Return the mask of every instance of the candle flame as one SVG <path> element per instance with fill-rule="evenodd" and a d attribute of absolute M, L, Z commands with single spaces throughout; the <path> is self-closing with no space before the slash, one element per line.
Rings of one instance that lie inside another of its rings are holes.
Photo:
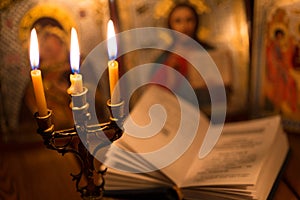
<path fill-rule="evenodd" d="M 34 27 L 31 31 L 30 42 L 30 61 L 32 69 L 37 69 L 39 65 L 39 48 L 37 34 L 35 29 Z"/>
<path fill-rule="evenodd" d="M 114 25 L 112 20 L 109 20 L 107 27 L 107 46 L 109 59 L 112 60 L 116 59 L 117 53 L 117 43 L 115 35 Z"/>
<path fill-rule="evenodd" d="M 70 54 L 70 58 L 71 68 L 73 73 L 79 73 L 80 58 L 80 54 L 78 38 L 76 30 L 72 26 L 71 33 L 71 37 Z"/>

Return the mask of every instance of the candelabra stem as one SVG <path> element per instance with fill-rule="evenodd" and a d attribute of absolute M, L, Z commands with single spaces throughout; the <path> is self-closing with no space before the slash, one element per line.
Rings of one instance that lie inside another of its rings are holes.
<path fill-rule="evenodd" d="M 84 146 L 82 143 L 79 143 L 79 144 L 78 148 L 80 152 L 82 152 L 83 160 L 83 164 L 85 167 L 83 170 L 83 172 L 87 180 L 86 179 L 87 182 L 86 187 L 82 189 L 82 198 L 85 199 L 100 199 L 103 197 L 104 181 L 101 182 L 103 183 L 98 184 L 96 183 L 100 181 L 96 179 L 96 175 L 94 174 L 95 170 L 94 162 L 94 158 Z M 99 177 L 102 179 L 103 179 L 103 177 Z"/>

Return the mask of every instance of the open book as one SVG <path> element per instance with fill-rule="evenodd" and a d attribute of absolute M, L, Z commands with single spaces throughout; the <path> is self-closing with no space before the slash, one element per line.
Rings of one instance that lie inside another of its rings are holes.
<path fill-rule="evenodd" d="M 289 148 L 287 138 L 281 127 L 280 117 L 276 116 L 260 119 L 225 124 L 223 128 L 222 133 L 212 151 L 203 158 L 200 158 L 200 150 L 206 133 L 210 125 L 209 120 L 197 109 L 184 100 L 176 97 L 164 88 L 153 86 L 148 89 L 134 108 L 129 119 L 125 123 L 125 134 L 111 146 L 106 155 L 105 164 L 109 167 L 106 176 L 105 190 L 110 194 L 128 194 L 137 191 L 154 191 L 158 188 L 173 188 L 179 199 L 266 199 L 270 192 L 285 159 Z"/>

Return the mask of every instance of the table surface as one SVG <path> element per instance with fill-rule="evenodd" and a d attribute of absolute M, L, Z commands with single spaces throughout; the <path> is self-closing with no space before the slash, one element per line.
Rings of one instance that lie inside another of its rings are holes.
<path fill-rule="evenodd" d="M 0 143 L 0 199 L 9 200 L 21 199 L 48 200 L 63 200 L 68 199 L 77 200 L 81 199 L 79 194 L 75 189 L 75 184 L 71 179 L 70 173 L 76 173 L 79 169 L 77 164 L 72 155 L 68 155 L 62 156 L 56 152 L 46 149 L 40 141 L 33 144 L 15 144 Z M 278 200 L 295 200 L 300 199 L 300 133 L 289 133 L 288 135 L 291 151 L 282 175 L 278 183 L 278 187 L 275 192 L 273 199 Z"/>

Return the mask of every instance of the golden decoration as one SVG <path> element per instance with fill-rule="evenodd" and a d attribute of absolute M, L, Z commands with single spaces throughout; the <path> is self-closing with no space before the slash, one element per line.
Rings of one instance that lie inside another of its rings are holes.
<path fill-rule="evenodd" d="M 155 19 L 159 19 L 166 16 L 176 4 L 184 2 L 186 2 L 190 4 L 195 7 L 195 8 L 198 13 L 199 14 L 208 13 L 212 10 L 206 5 L 205 0 L 190 0 L 186 1 L 178 0 L 162 0 L 157 3 L 154 10 L 154 17 Z"/>
<path fill-rule="evenodd" d="M 210 8 L 207 6 L 203 0 L 189 0 L 190 4 L 194 6 L 196 9 L 199 15 L 200 14 L 207 13 L 211 12 Z"/>
<path fill-rule="evenodd" d="M 0 3 L 0 10 L 4 9 L 9 6 L 9 5 L 13 3 L 13 0 L 1 0 Z"/>
<path fill-rule="evenodd" d="M 156 4 L 154 11 L 154 18 L 158 19 L 162 17 L 165 17 L 167 12 L 168 14 L 175 5 L 173 1 L 171 0 L 161 0 L 163 1 L 158 1 L 160 2 Z"/>
<path fill-rule="evenodd" d="M 21 41 L 24 48 L 28 48 L 28 41 L 30 37 L 30 32 L 33 27 L 34 23 L 39 19 L 44 18 L 50 18 L 55 20 L 62 26 L 64 31 L 68 33 L 70 32 L 72 27 L 76 28 L 76 24 L 74 20 L 72 19 L 71 14 L 62 8 L 52 4 L 41 4 L 34 7 L 27 12 L 22 19 L 20 23 L 19 30 L 19 37 Z"/>

